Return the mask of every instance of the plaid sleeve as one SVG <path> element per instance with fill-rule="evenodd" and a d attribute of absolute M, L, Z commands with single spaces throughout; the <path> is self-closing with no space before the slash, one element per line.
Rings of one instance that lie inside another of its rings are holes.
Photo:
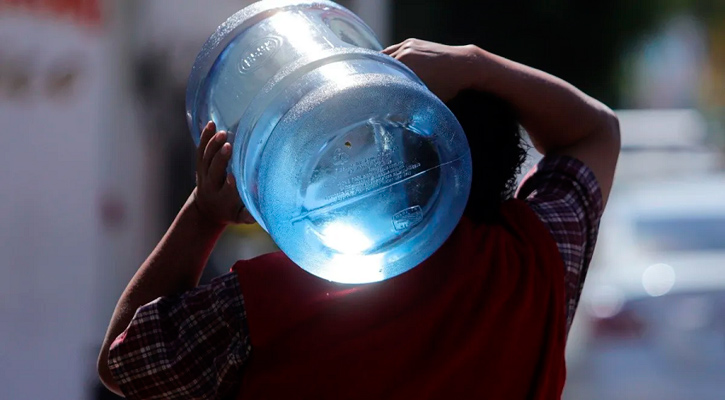
<path fill-rule="evenodd" d="M 603 209 L 603 199 L 598 183 L 591 169 L 575 158 L 564 156 L 547 156 L 536 165 L 525 177 L 519 187 L 516 197 L 526 201 L 550 231 L 557 245 L 565 266 L 566 301 L 567 309 L 567 329 L 571 326 L 597 239 L 599 224 Z"/>
<path fill-rule="evenodd" d="M 222 397 L 239 382 L 242 367 L 249 355 L 251 348 L 248 337 L 244 305 L 236 274 L 230 273 L 214 279 L 211 283 L 175 297 L 162 297 L 138 309 L 130 325 L 111 345 L 109 353 L 109 366 L 114 378 L 128 399 L 160 399 L 179 398 L 212 399 Z"/>

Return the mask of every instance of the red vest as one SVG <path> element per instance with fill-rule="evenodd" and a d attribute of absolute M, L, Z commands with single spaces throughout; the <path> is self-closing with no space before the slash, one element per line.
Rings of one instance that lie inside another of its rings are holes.
<path fill-rule="evenodd" d="M 472 398 L 499 399 L 559 399 L 565 382 L 565 313 L 563 263 L 550 233 L 526 204 L 512 199 L 503 205 L 504 223 L 497 225 L 476 225 L 464 217 L 447 241 L 434 255 L 412 270 L 389 280 L 365 285 L 345 285 L 328 282 L 305 272 L 280 252 L 237 263 L 233 268 L 238 274 L 246 307 L 252 350 L 238 395 L 238 399 L 449 399 Z"/>

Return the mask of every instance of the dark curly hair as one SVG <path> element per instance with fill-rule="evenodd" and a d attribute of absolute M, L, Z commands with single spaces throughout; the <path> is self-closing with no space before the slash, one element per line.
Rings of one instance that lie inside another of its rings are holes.
<path fill-rule="evenodd" d="M 526 159 L 528 147 L 524 142 L 516 114 L 512 107 L 500 98 L 490 94 L 471 90 L 467 90 L 460 93 L 446 104 L 459 121 L 466 135 L 471 150 L 473 171 L 471 192 L 464 214 L 474 222 L 492 224 L 500 221 L 500 207 L 503 202 L 511 198 L 515 190 L 516 177 Z"/>

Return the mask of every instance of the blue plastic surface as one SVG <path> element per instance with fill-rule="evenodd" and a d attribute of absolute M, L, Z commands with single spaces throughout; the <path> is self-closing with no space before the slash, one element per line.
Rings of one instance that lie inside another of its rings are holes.
<path fill-rule="evenodd" d="M 458 223 L 467 202 L 471 179 L 471 159 L 465 135 L 455 117 L 406 66 L 379 52 L 381 46 L 369 28 L 351 12 L 329 1 L 285 1 L 269 0 L 256 3 L 229 18 L 205 44 L 194 65 L 187 90 L 187 117 L 196 144 L 202 128 L 211 119 L 222 130 L 227 130 L 234 147 L 230 169 L 235 176 L 242 199 L 256 220 L 268 231 L 281 250 L 305 270 L 325 279 L 346 283 L 373 282 L 393 277 L 418 265 L 442 245 Z"/>

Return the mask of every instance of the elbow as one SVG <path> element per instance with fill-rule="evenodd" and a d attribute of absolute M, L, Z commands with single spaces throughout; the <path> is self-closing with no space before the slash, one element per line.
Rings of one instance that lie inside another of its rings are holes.
<path fill-rule="evenodd" d="M 597 118 L 592 121 L 594 128 L 590 130 L 589 136 L 592 138 L 586 140 L 596 143 L 600 151 L 616 162 L 621 150 L 621 142 L 620 125 L 618 117 L 615 112 L 605 105 L 600 104 L 597 111 Z"/>
<path fill-rule="evenodd" d="M 607 143 L 609 143 L 611 147 L 611 151 L 618 156 L 621 150 L 621 140 L 620 125 L 619 120 L 615 112 L 608 108 L 607 107 L 604 126 L 605 126 L 604 133 L 607 137 Z"/>

